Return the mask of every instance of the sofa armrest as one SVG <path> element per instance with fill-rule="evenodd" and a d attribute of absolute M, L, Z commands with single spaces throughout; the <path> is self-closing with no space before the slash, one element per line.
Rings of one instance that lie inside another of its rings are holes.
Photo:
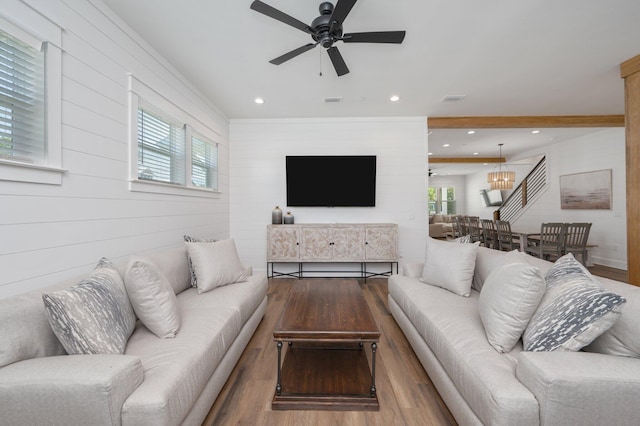
<path fill-rule="evenodd" d="M 121 409 L 124 402 L 135 389 L 142 383 L 144 376 L 142 364 L 138 357 L 123 355 L 66 355 L 36 358 L 13 363 L 0 369 L 0 422 L 4 425 L 46 424 L 53 425 L 88 424 L 121 425 Z"/>
<path fill-rule="evenodd" d="M 540 404 L 540 425 L 594 424 L 614 424 L 619 425 L 635 423 L 640 417 L 640 405 L 638 399 L 640 392 L 640 359 L 585 352 L 521 352 L 517 359 L 516 376 L 534 395 Z"/>
<path fill-rule="evenodd" d="M 412 278 L 421 278 L 424 266 L 424 263 L 420 262 L 416 262 L 414 263 L 407 263 L 402 266 L 401 276 L 402 275 Z"/>

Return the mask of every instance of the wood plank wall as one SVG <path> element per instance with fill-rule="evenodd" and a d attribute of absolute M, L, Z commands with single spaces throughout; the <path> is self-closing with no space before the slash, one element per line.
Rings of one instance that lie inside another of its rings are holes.
<path fill-rule="evenodd" d="M 640 263 L 636 260 L 640 258 L 640 151 L 640 54 L 622 63 L 620 67 L 621 71 L 621 76 L 625 81 L 625 107 L 626 137 L 626 176 L 627 228 L 627 242 L 629 283 L 640 286 Z"/>

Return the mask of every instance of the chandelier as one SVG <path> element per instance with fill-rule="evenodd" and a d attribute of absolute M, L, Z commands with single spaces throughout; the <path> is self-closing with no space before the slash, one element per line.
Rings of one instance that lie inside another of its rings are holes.
<path fill-rule="evenodd" d="M 513 188 L 513 185 L 515 181 L 515 172 L 507 170 L 503 171 L 501 169 L 502 155 L 501 153 L 502 143 L 499 144 L 500 151 L 499 156 L 499 161 L 498 171 L 489 172 L 487 180 L 490 185 L 491 189 L 509 190 Z"/>

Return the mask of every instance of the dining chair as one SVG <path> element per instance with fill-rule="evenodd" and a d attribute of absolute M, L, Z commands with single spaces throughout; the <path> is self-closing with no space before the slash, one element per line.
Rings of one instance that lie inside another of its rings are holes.
<path fill-rule="evenodd" d="M 496 232 L 498 240 L 498 249 L 504 251 L 511 251 L 519 248 L 519 241 L 515 240 L 511 230 L 511 226 L 509 221 L 501 220 L 495 220 Z"/>
<path fill-rule="evenodd" d="M 481 219 L 482 233 L 483 239 L 483 243 L 485 247 L 496 249 L 498 248 L 498 242 L 496 228 L 494 221 L 490 219 Z"/>
<path fill-rule="evenodd" d="M 459 215 L 455 215 L 452 219 L 453 231 L 453 238 L 458 238 L 462 236 L 462 230 L 460 224 L 460 217 Z"/>
<path fill-rule="evenodd" d="M 483 241 L 481 225 L 480 224 L 480 220 L 478 216 L 468 216 L 467 219 L 468 221 L 469 233 L 471 237 L 471 242 L 473 243 L 478 241 L 482 242 Z"/>
<path fill-rule="evenodd" d="M 542 223 L 539 238 L 535 241 L 535 245 L 530 245 L 525 248 L 525 252 L 534 256 L 547 260 L 551 260 L 551 257 L 558 258 L 562 256 L 564 248 L 566 223 Z"/>
<path fill-rule="evenodd" d="M 467 216 L 458 216 L 458 226 L 460 230 L 460 236 L 464 236 L 469 234 L 468 224 L 467 220 Z"/>
<path fill-rule="evenodd" d="M 581 255 L 581 262 L 586 268 L 587 264 L 587 258 L 588 254 L 587 249 L 587 243 L 591 226 L 591 223 L 567 223 L 565 226 L 565 238 L 563 250 L 563 254 L 572 253 Z"/>

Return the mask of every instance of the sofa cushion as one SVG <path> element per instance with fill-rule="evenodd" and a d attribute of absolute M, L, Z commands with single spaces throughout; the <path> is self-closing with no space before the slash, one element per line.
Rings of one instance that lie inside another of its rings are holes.
<path fill-rule="evenodd" d="M 492 271 L 504 265 L 512 263 L 520 263 L 524 261 L 522 257 L 523 253 L 516 250 L 508 252 L 496 250 L 484 247 L 478 247 L 472 284 L 472 288 L 478 291 L 481 291 L 485 281 Z"/>
<path fill-rule="evenodd" d="M 485 424 L 538 424 L 538 404 L 534 396 L 515 376 L 517 356 L 523 349 L 519 343 L 510 353 L 499 354 L 488 342 L 478 312 L 478 292 L 472 291 L 470 297 L 464 298 L 434 286 L 425 286 L 416 279 L 393 274 L 389 279 L 388 290 L 390 295 L 402 310 L 433 352 L 451 380 L 476 416 Z"/>
<path fill-rule="evenodd" d="M 191 257 L 189 255 L 188 259 L 189 271 L 190 271 L 191 287 L 197 288 L 197 277 L 193 266 Z M 183 238 L 185 242 L 216 242 L 216 239 L 212 239 L 200 238 L 187 235 L 184 235 Z"/>
<path fill-rule="evenodd" d="M 427 237 L 424 269 L 422 274 L 421 281 L 434 286 L 441 287 L 461 296 L 469 297 L 475 265 L 476 254 L 479 243 L 469 244 L 458 244 L 442 241 Z"/>
<path fill-rule="evenodd" d="M 122 354 L 135 325 L 135 316 L 119 273 L 108 260 L 102 259 L 89 277 L 71 288 L 43 294 L 44 305 L 51 327 L 68 354 Z"/>
<path fill-rule="evenodd" d="M 613 325 L 617 320 L 626 301 L 623 297 L 605 290 L 591 275 L 586 268 L 569 253 L 559 258 L 545 276 L 546 292 L 536 312 L 532 318 L 523 335 L 524 348 L 528 351 L 546 351 L 561 350 L 576 351 L 587 345 Z"/>
<path fill-rule="evenodd" d="M 478 302 L 479 312 L 489 343 L 500 353 L 511 351 L 521 337 L 523 332 L 537 308 L 545 292 L 545 282 L 538 268 L 524 263 L 515 263 L 502 266 L 492 272 L 486 280 L 480 294 Z"/>
<path fill-rule="evenodd" d="M 594 277 L 608 290 L 620 295 L 626 299 L 626 304 L 619 318 L 612 327 L 594 340 L 591 344 L 584 348 L 585 351 L 595 352 L 612 355 L 640 358 L 640 311 L 640 288 L 636 286 L 609 279 L 598 277 Z"/>
<path fill-rule="evenodd" d="M 182 423 L 206 385 L 217 366 L 241 329 L 241 322 L 239 312 L 233 308 L 218 307 L 212 310 L 210 306 L 211 300 L 217 297 L 217 290 L 201 294 L 196 297 L 185 297 L 198 291 L 191 288 L 178 295 L 177 300 L 181 323 L 181 329 L 174 339 L 159 339 L 146 328 L 139 324 L 131 337 L 124 354 L 140 357 L 144 370 L 144 381 L 127 399 L 122 410 L 122 424 L 139 424 L 176 425 Z"/>
<path fill-rule="evenodd" d="M 135 313 L 143 324 L 159 338 L 173 338 L 179 330 L 180 322 L 175 293 L 168 280 L 155 264 L 142 257 L 132 256 L 129 262 L 124 278 L 124 282 Z"/>
<path fill-rule="evenodd" d="M 233 283 L 245 281 L 247 276 L 246 271 L 240 261 L 233 238 L 220 241 L 208 243 L 200 242 L 185 242 L 198 283 L 198 293 L 209 291 L 217 287 Z"/>

